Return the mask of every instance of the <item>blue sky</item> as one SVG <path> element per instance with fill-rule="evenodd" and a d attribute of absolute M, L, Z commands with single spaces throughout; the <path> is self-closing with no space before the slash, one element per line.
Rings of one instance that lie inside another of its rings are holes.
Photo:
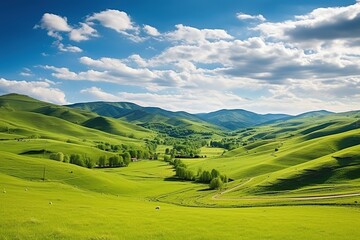
<path fill-rule="evenodd" d="M 145 106 L 157 106 L 171 110 L 183 110 L 195 113 L 226 109 L 240 108 L 262 113 L 287 113 L 294 114 L 312 110 L 325 109 L 338 112 L 359 109 L 360 97 L 360 2 L 343 0 L 300 1 L 266 0 L 242 1 L 231 0 L 223 1 L 187 0 L 179 1 L 169 0 L 155 1 L 135 0 L 118 1 L 108 0 L 65 0 L 59 1 L 37 0 L 7 0 L 0 2 L 0 31 L 0 94 L 15 92 L 58 104 L 92 101 L 129 101 Z"/>

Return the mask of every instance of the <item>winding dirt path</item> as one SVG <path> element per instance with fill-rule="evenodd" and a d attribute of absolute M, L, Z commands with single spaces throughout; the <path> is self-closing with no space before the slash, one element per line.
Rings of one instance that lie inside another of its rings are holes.
<path fill-rule="evenodd" d="M 219 196 L 223 195 L 223 194 L 231 192 L 243 186 L 253 180 L 253 178 L 251 178 L 245 182 L 243 182 L 231 188 L 227 189 L 212 196 L 212 199 L 217 200 L 222 200 L 224 199 L 219 199 Z"/>

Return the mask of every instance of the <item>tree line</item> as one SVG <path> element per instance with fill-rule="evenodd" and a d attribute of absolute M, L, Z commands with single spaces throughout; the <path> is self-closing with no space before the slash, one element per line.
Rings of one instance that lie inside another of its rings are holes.
<path fill-rule="evenodd" d="M 183 180 L 190 181 L 195 181 L 197 182 L 209 184 L 209 188 L 212 189 L 220 189 L 223 187 L 224 183 L 227 183 L 229 179 L 228 178 L 225 174 L 221 174 L 218 170 L 214 169 L 210 171 L 199 169 L 196 175 L 192 170 L 188 169 L 186 164 L 180 160 L 178 159 L 171 159 L 170 157 L 166 156 L 165 155 L 164 160 L 174 167 L 175 171 L 175 175 L 179 178 Z"/>
<path fill-rule="evenodd" d="M 49 159 L 58 161 L 72 164 L 84 167 L 90 168 L 99 167 L 97 168 L 114 167 L 126 167 L 131 163 L 129 162 L 144 159 L 151 159 L 154 157 L 147 151 L 131 149 L 127 151 L 119 154 L 113 155 L 109 157 L 106 155 L 101 156 L 97 159 L 92 158 L 85 154 L 76 154 L 76 153 L 68 155 L 61 152 L 53 153 L 49 154 Z"/>

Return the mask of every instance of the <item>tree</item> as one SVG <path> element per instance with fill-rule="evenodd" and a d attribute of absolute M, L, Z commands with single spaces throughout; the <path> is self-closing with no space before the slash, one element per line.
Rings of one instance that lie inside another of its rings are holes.
<path fill-rule="evenodd" d="M 210 182 L 212 179 L 211 173 L 208 171 L 203 171 L 200 176 L 199 179 L 200 182 L 205 183 L 210 183 Z"/>
<path fill-rule="evenodd" d="M 85 166 L 82 156 L 78 154 L 71 154 L 70 159 L 70 163 L 73 164 L 80 166 Z"/>
<path fill-rule="evenodd" d="M 69 163 L 69 159 L 70 160 L 69 156 L 65 154 L 64 157 L 63 161 L 66 163 Z"/>
<path fill-rule="evenodd" d="M 170 162 L 170 156 L 166 155 L 164 155 L 164 161 L 166 162 Z"/>
<path fill-rule="evenodd" d="M 64 161 L 64 154 L 61 152 L 57 152 L 59 153 L 51 153 L 49 157 L 50 159 L 62 162 Z"/>
<path fill-rule="evenodd" d="M 104 156 L 100 156 L 98 162 L 99 167 L 105 167 L 107 162 L 107 158 L 104 154 Z"/>
<path fill-rule="evenodd" d="M 228 183 L 229 180 L 228 179 L 227 175 L 223 174 L 225 175 L 221 175 L 220 177 L 223 183 Z"/>
<path fill-rule="evenodd" d="M 137 153 L 136 155 L 137 159 L 143 159 L 144 154 L 142 150 L 138 150 L 136 151 Z"/>
<path fill-rule="evenodd" d="M 136 158 L 137 156 L 137 151 L 133 149 L 129 150 L 129 151 L 131 158 Z"/>
<path fill-rule="evenodd" d="M 214 169 L 212 169 L 211 173 L 212 179 L 216 178 L 220 176 L 220 172 L 218 170 Z"/>
<path fill-rule="evenodd" d="M 85 156 L 84 159 L 85 166 L 88 168 L 93 168 L 95 164 L 94 164 L 90 158 L 90 157 Z"/>
<path fill-rule="evenodd" d="M 109 159 L 109 166 L 111 167 L 115 167 L 119 166 L 119 156 L 111 156 Z"/>
<path fill-rule="evenodd" d="M 129 152 L 124 152 L 122 155 L 124 162 L 124 163 L 128 163 L 126 162 L 130 163 L 131 161 L 131 156 Z"/>
<path fill-rule="evenodd" d="M 130 164 L 131 160 L 131 156 L 129 152 L 126 152 L 122 154 L 124 166 L 128 166 Z"/>
<path fill-rule="evenodd" d="M 125 166 L 124 163 L 123 157 L 120 155 L 118 155 L 118 166 L 122 167 Z"/>
<path fill-rule="evenodd" d="M 210 189 L 221 189 L 223 187 L 223 183 L 220 177 L 215 177 L 217 178 L 212 179 L 209 185 Z"/>

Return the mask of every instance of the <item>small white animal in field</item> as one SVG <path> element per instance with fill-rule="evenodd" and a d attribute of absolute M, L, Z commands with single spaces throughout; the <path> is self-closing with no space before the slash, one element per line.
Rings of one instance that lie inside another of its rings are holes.
<path fill-rule="evenodd" d="M 6 190 L 4 188 L 3 193 L 6 193 Z"/>
<path fill-rule="evenodd" d="M 50 200 L 49 204 L 52 205 L 53 204 Z"/>
<path fill-rule="evenodd" d="M 25 191 L 28 191 L 27 187 L 26 189 L 25 187 Z"/>
<path fill-rule="evenodd" d="M 160 210 L 160 206 L 156 206 L 155 208 L 156 210 Z"/>

